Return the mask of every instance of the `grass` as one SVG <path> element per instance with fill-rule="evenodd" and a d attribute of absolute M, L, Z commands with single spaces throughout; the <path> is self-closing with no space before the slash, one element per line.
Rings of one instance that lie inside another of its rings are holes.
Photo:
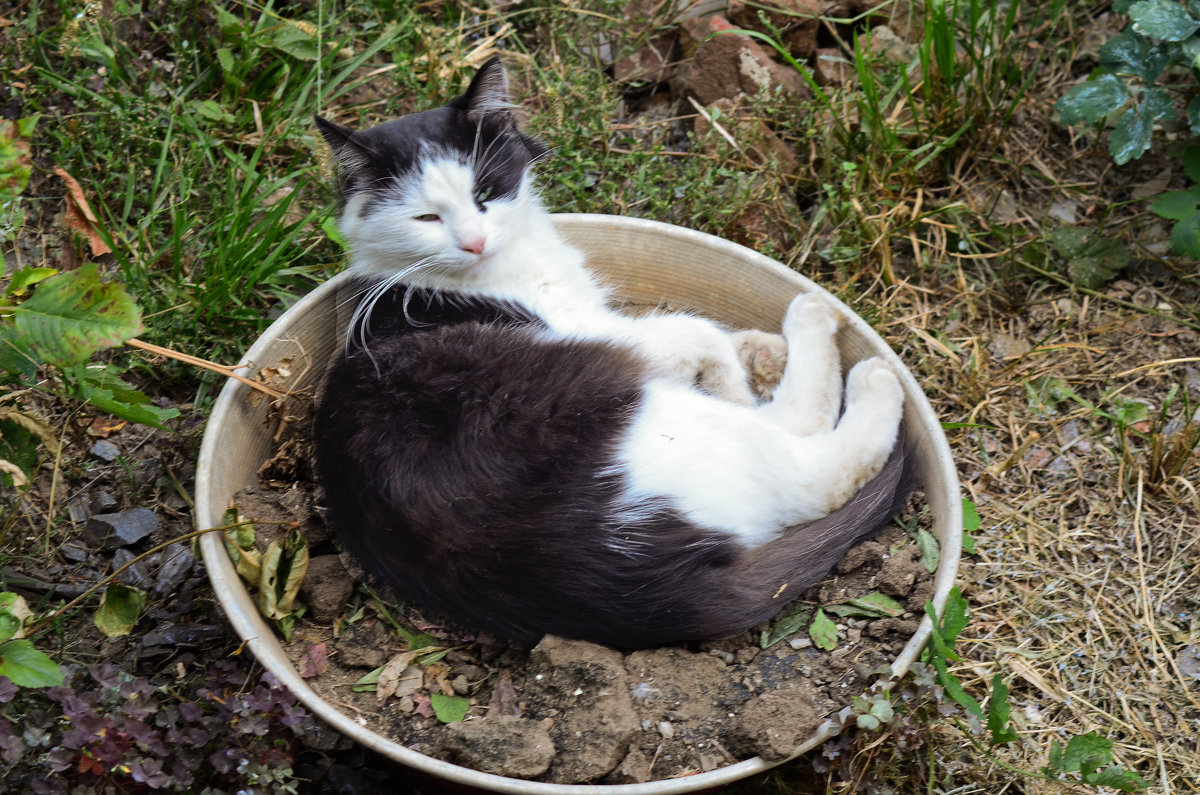
<path fill-rule="evenodd" d="M 842 85 L 810 85 L 810 98 L 753 97 L 711 117 L 689 138 L 672 119 L 700 115 L 687 105 L 629 115 L 650 100 L 608 78 L 598 42 L 611 41 L 616 59 L 676 25 L 665 16 L 626 22 L 622 2 L 482 11 L 451 3 L 220 3 L 150 2 L 82 3 L 25 2 L 4 34 L 0 85 L 22 84 L 20 115 L 40 115 L 33 142 L 39 174 L 27 197 L 26 245 L 5 248 L 5 259 L 23 265 L 77 263 L 86 252 L 53 223 L 61 191 L 48 174 L 58 165 L 82 182 L 115 254 L 104 265 L 134 292 L 145 314 L 146 340 L 231 364 L 283 306 L 340 267 L 340 252 L 323 231 L 335 202 L 310 117 L 317 111 L 353 126 L 436 104 L 496 50 L 507 52 L 531 129 L 555 147 L 540 181 L 549 206 L 559 211 L 620 213 L 670 221 L 738 240 L 803 271 L 834 291 L 892 339 L 947 422 L 967 491 L 983 515 L 978 555 L 962 574 L 973 612 L 952 671 L 978 696 L 999 672 L 1009 684 L 1020 743 L 993 751 L 1004 764 L 1037 771 L 1059 734 L 1109 733 L 1115 758 L 1171 792 L 1197 792 L 1200 763 L 1192 750 L 1200 725 L 1195 685 L 1172 663 L 1179 651 L 1200 642 L 1196 590 L 1195 389 L 1188 386 L 1197 314 L 1194 264 L 1146 256 L 1156 232 L 1129 192 L 1141 178 L 1110 171 L 1054 125 L 1048 110 L 1063 88 L 1082 75 L 1070 60 L 1097 11 L 1089 4 L 970 1 L 880 4 L 872 22 L 919 31 L 898 54 L 886 54 L 866 16 L 820 20 L 822 42 L 853 68 Z M 953 725 L 930 717 L 843 746 L 844 775 L 814 774 L 807 759 L 754 781 L 743 790 L 785 792 L 865 780 L 900 791 L 999 792 L 1012 781 L 1003 767 L 966 749 Z M 1073 287 L 1066 265 L 1043 240 L 1066 205 L 1080 224 L 1129 241 L 1134 257 L 1124 286 Z M 217 379 L 145 357 L 127 364 L 144 386 L 204 407 Z M 1050 383 L 1068 387 L 1051 406 L 1044 397 Z M 759 40 L 780 41 L 781 30 L 763 26 Z M 1151 404 L 1144 418 L 1133 414 L 1133 398 Z M 15 545 L 15 512 L 2 523 Z"/>

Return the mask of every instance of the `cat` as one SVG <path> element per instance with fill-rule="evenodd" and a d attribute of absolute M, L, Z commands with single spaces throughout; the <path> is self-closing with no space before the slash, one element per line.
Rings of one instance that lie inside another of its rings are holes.
<path fill-rule="evenodd" d="M 361 300 L 325 378 L 314 417 L 315 470 L 330 527 L 365 569 L 422 609 L 522 646 L 550 633 L 626 649 L 732 636 L 763 622 L 832 569 L 849 547 L 876 532 L 905 500 L 910 487 L 899 429 L 903 398 L 899 379 L 879 357 L 856 363 L 843 384 L 836 342 L 839 315 L 826 297 L 803 293 L 790 304 L 782 326 L 789 359 L 771 400 L 759 402 L 746 372 L 747 352 L 774 337 L 761 331 L 732 332 L 695 315 L 662 313 L 633 317 L 611 309 L 609 294 L 555 228 L 533 185 L 532 166 L 547 155 L 547 146 L 517 128 L 504 65 L 496 58 L 479 68 L 464 94 L 441 106 L 355 132 L 319 117 L 315 122 L 335 157 L 343 200 L 340 223 Z"/>

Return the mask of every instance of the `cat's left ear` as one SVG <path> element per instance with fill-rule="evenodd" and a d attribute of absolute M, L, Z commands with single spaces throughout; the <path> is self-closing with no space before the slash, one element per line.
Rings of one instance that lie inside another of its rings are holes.
<path fill-rule="evenodd" d="M 498 114 L 507 114 L 512 105 L 510 98 L 507 74 L 499 57 L 493 56 L 477 72 L 461 100 L 467 112 L 469 120 L 477 123 L 490 116 Z"/>

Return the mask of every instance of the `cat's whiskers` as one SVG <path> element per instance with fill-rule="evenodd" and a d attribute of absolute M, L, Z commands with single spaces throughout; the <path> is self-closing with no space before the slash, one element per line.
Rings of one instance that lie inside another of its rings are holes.
<path fill-rule="evenodd" d="M 403 283 L 408 276 L 423 269 L 436 268 L 439 264 L 435 257 L 430 256 L 415 262 L 398 271 L 387 275 L 381 280 L 372 284 L 361 293 L 362 297 L 349 321 L 345 349 L 349 351 L 353 342 L 357 341 L 357 346 L 367 355 L 374 367 L 378 377 L 382 374 L 375 358 L 370 349 L 370 322 L 372 314 L 379 300 L 397 285 Z M 403 301 L 407 317 L 408 291 Z"/>

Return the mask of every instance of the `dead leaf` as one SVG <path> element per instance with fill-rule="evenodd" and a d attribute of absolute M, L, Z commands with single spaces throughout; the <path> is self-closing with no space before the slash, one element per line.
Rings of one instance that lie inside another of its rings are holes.
<path fill-rule="evenodd" d="M 415 712 L 424 717 L 434 717 L 435 714 L 432 708 L 429 695 L 418 692 L 413 692 L 411 697 L 415 705 Z"/>
<path fill-rule="evenodd" d="M 111 417 L 97 417 L 91 421 L 86 430 L 87 434 L 95 438 L 107 438 L 114 433 L 124 428 L 127 423 L 125 420 L 121 420 Z"/>
<path fill-rule="evenodd" d="M 522 715 L 518 700 L 518 696 L 511 678 L 507 672 L 501 672 L 498 677 L 487 708 L 487 717 L 497 717 L 507 715 L 518 717 Z"/>
<path fill-rule="evenodd" d="M 298 662 L 298 671 L 300 676 L 304 678 L 311 678 L 326 673 L 329 667 L 328 649 L 325 643 L 319 642 L 310 647 L 301 657 Z"/>
<path fill-rule="evenodd" d="M 8 474 L 12 480 L 13 486 L 18 487 L 26 485 L 28 481 L 26 476 L 20 467 L 5 459 L 0 459 L 0 473 Z"/>
<path fill-rule="evenodd" d="M 66 220 L 68 227 L 84 236 L 88 241 L 93 257 L 97 257 L 111 252 L 111 248 L 104 242 L 97 229 L 99 223 L 79 184 L 71 175 L 61 168 L 56 167 L 55 172 L 63 181 L 68 190 Z"/>
<path fill-rule="evenodd" d="M 11 421 L 38 436 L 51 454 L 58 455 L 59 449 L 59 438 L 53 429 L 43 421 L 30 415 L 9 407 L 2 407 L 0 411 L 0 419 Z"/>

